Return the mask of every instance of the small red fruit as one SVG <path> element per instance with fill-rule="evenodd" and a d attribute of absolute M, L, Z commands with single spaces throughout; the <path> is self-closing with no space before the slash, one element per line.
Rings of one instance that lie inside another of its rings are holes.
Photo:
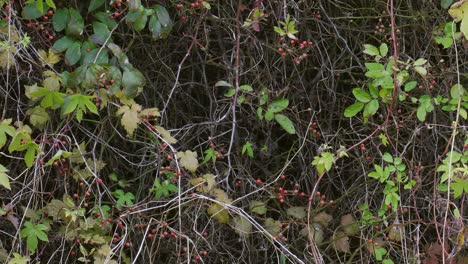
<path fill-rule="evenodd" d="M 43 16 L 43 20 L 46 21 L 50 18 L 47 16 Z"/>
<path fill-rule="evenodd" d="M 80 198 L 78 197 L 80 196 L 76 193 L 72 195 L 74 196 L 73 197 L 76 199 Z"/>
<path fill-rule="evenodd" d="M 148 234 L 148 238 L 151 239 L 153 238 L 153 235 L 152 234 Z"/>
<path fill-rule="evenodd" d="M 59 165 L 57 161 L 54 161 L 53 164 L 54 167 L 58 167 L 58 165 Z"/>
<path fill-rule="evenodd" d="M 179 10 L 183 8 L 183 5 L 181 4 L 177 4 L 176 6 L 177 7 L 175 8 Z"/>
<path fill-rule="evenodd" d="M 55 13 L 51 10 L 50 10 L 46 13 L 50 16 L 51 16 Z"/>
<path fill-rule="evenodd" d="M 129 248 L 131 246 L 130 242 L 126 242 L 125 245 L 125 247 Z"/>
<path fill-rule="evenodd" d="M 97 181 L 98 184 L 103 184 L 103 180 L 100 178 L 98 178 Z"/>
<path fill-rule="evenodd" d="M 259 178 L 257 178 L 256 183 L 257 185 L 261 185 L 262 184 L 262 180 Z"/>

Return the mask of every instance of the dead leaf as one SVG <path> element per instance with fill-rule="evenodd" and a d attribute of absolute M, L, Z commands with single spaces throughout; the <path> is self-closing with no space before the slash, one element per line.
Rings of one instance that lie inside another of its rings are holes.
<path fill-rule="evenodd" d="M 312 221 L 320 224 L 325 227 L 327 227 L 332 220 L 333 218 L 332 216 L 324 212 L 322 212 L 316 215 L 312 218 Z"/>
<path fill-rule="evenodd" d="M 41 62 L 42 66 L 50 65 L 52 66 L 60 61 L 61 59 L 59 55 L 52 50 L 54 49 L 49 49 L 48 53 L 41 49 L 38 52 L 41 58 Z"/>
<path fill-rule="evenodd" d="M 297 219 L 301 219 L 307 216 L 306 212 L 305 207 L 291 207 L 287 209 L 287 214 Z"/>
<path fill-rule="evenodd" d="M 359 226 L 352 214 L 348 214 L 343 216 L 342 215 L 340 223 L 342 226 L 344 233 L 348 235 L 348 236 L 352 236 L 359 232 Z"/>
<path fill-rule="evenodd" d="M 334 235 L 333 239 L 333 243 L 332 243 L 334 247 L 337 251 L 345 253 L 349 253 L 350 252 L 349 237 L 347 236 L 342 232 L 338 232 Z"/>
<path fill-rule="evenodd" d="M 237 233 L 242 236 L 249 236 L 252 230 L 252 225 L 248 219 L 243 216 L 235 216 L 233 220 L 235 225 L 234 228 L 236 232 Z"/>
<path fill-rule="evenodd" d="M 138 111 L 142 108 L 138 104 L 134 104 L 130 107 L 126 105 L 122 106 L 121 106 L 117 112 L 117 115 L 122 115 L 121 119 L 121 123 L 124 128 L 126 131 L 128 136 L 132 137 L 137 127 L 140 122 L 137 111 Z"/>

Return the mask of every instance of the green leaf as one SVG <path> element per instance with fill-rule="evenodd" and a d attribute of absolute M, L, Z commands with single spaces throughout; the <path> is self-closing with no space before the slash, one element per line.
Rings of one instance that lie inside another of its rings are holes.
<path fill-rule="evenodd" d="M 441 0 L 441 7 L 444 9 L 448 9 L 452 4 L 454 0 Z"/>
<path fill-rule="evenodd" d="M 460 4 L 454 5 L 448 11 L 455 21 L 456 22 L 460 22 L 461 20 L 460 27 L 460 32 L 462 32 L 466 40 L 467 39 L 468 41 L 468 2 L 464 1 L 459 1 Z"/>
<path fill-rule="evenodd" d="M 293 123 L 287 116 L 280 114 L 276 114 L 274 117 L 277 123 L 281 125 L 281 126 L 286 132 L 290 134 L 294 134 L 296 133 L 295 128 Z"/>
<path fill-rule="evenodd" d="M 81 42 L 77 41 L 76 41 L 69 47 L 71 48 L 67 49 L 65 56 L 71 66 L 75 64 L 80 60 L 81 56 Z"/>
<path fill-rule="evenodd" d="M 95 13 L 94 16 L 98 20 L 103 23 L 110 29 L 114 28 L 117 24 L 116 20 L 110 18 L 109 14 L 108 14 L 104 12 L 97 12 L 99 13 Z"/>
<path fill-rule="evenodd" d="M 38 10 L 38 11 L 42 13 L 43 11 L 44 13 L 43 0 L 36 0 L 36 7 Z"/>
<path fill-rule="evenodd" d="M 216 162 L 216 150 L 215 152 L 214 148 L 211 148 L 207 149 L 204 153 L 205 155 L 203 164 L 204 163 L 206 163 L 211 160 L 214 162 L 212 163 Z"/>
<path fill-rule="evenodd" d="M 287 108 L 289 104 L 289 100 L 288 99 L 282 98 L 283 99 L 278 99 L 274 101 L 270 104 L 268 105 L 268 109 L 267 111 L 272 113 L 276 113 L 282 111 Z"/>
<path fill-rule="evenodd" d="M 93 96 L 88 96 L 81 94 L 74 94 L 67 97 L 66 97 L 64 105 L 62 107 L 62 114 L 65 115 L 74 112 L 76 109 L 76 117 L 78 122 L 81 122 L 83 114 L 89 110 L 90 112 L 98 115 L 98 110 L 94 103 L 92 102 Z"/>
<path fill-rule="evenodd" d="M 125 205 L 129 207 L 133 205 L 133 200 L 134 202 L 135 196 L 130 192 L 124 192 L 124 191 L 120 189 L 113 192 L 112 191 L 113 196 L 118 199 L 116 204 L 116 208 L 120 210 L 122 209 L 122 205 Z"/>
<path fill-rule="evenodd" d="M 104 23 L 98 22 L 94 22 L 93 24 L 93 28 L 94 34 L 89 38 L 95 43 L 101 45 L 103 45 L 106 41 L 110 34 L 110 30 L 108 28 Z"/>
<path fill-rule="evenodd" d="M 364 106 L 364 103 L 360 102 L 356 102 L 345 109 L 344 114 L 345 117 L 352 117 L 354 116 L 361 111 Z"/>
<path fill-rule="evenodd" d="M 30 258 L 26 256 L 22 256 L 21 254 L 17 253 L 13 253 L 13 258 L 10 259 L 8 263 L 9 264 L 28 264 L 30 260 Z"/>
<path fill-rule="evenodd" d="M 286 210 L 287 214 L 297 219 L 302 219 L 306 217 L 307 215 L 305 207 L 301 206 L 297 206 L 295 207 L 291 207 Z"/>
<path fill-rule="evenodd" d="M 244 91 L 250 92 L 254 91 L 253 90 L 252 86 L 248 85 L 241 85 L 239 88 Z"/>
<path fill-rule="evenodd" d="M 1 185 L 6 188 L 6 189 L 11 190 L 10 182 L 9 177 L 7 174 L 8 170 L 1 164 L 0 165 L 0 185 Z"/>
<path fill-rule="evenodd" d="M 425 64 L 426 62 L 427 64 L 427 60 L 423 58 L 420 58 L 416 60 L 413 64 L 415 66 L 421 66 Z"/>
<path fill-rule="evenodd" d="M 436 43 L 442 45 L 445 50 L 453 45 L 453 38 L 451 37 L 445 37 L 435 36 L 434 39 Z"/>
<path fill-rule="evenodd" d="M 250 234 L 252 230 L 252 225 L 251 223 L 246 217 L 242 216 L 237 216 L 233 218 L 234 226 L 234 230 L 240 235 L 245 237 L 246 236 L 250 235 Z"/>
<path fill-rule="evenodd" d="M 33 107 L 35 108 L 29 109 L 25 114 L 29 115 L 30 123 L 35 127 L 40 129 L 44 128 L 45 124 L 50 120 L 50 117 L 46 110 L 40 106 Z"/>
<path fill-rule="evenodd" d="M 32 142 L 30 142 L 27 149 L 24 157 L 25 163 L 28 168 L 31 168 L 34 162 L 36 155 L 37 150 L 38 152 L 39 147 L 36 143 Z"/>
<path fill-rule="evenodd" d="M 64 94 L 57 91 L 52 91 L 46 88 L 39 88 L 39 89 L 31 93 L 31 96 L 36 97 L 43 97 L 41 101 L 40 106 L 45 109 L 49 108 L 56 109 L 60 108 L 63 104 L 65 102 L 63 98 Z"/>
<path fill-rule="evenodd" d="M 82 35 L 84 28 L 84 20 L 80 13 L 75 9 L 71 8 L 69 11 L 70 19 L 67 25 L 66 30 L 66 34 L 72 36 L 76 37 L 80 37 Z"/>
<path fill-rule="evenodd" d="M 6 143 L 7 139 L 7 135 L 11 136 L 9 137 L 14 137 L 16 133 L 15 129 L 14 127 L 10 125 L 12 121 L 12 119 L 5 119 L 0 122 L 0 150 Z"/>
<path fill-rule="evenodd" d="M 232 87 L 232 85 L 225 81 L 221 80 L 221 81 L 216 82 L 215 87 Z"/>
<path fill-rule="evenodd" d="M 275 116 L 273 112 L 269 111 L 267 111 L 264 116 L 265 118 L 265 120 L 269 121 L 273 120 L 274 116 Z"/>
<path fill-rule="evenodd" d="M 104 0 L 91 0 L 91 1 L 88 7 L 88 13 L 92 12 L 102 6 L 105 2 Z"/>
<path fill-rule="evenodd" d="M 385 248 L 381 247 L 374 247 L 374 255 L 376 259 L 376 260 L 381 261 L 382 261 L 384 256 L 387 254 L 387 250 Z"/>
<path fill-rule="evenodd" d="M 74 40 L 71 38 L 67 36 L 64 36 L 56 41 L 53 46 L 54 49 L 59 52 L 62 52 L 68 49 L 74 44 Z"/>
<path fill-rule="evenodd" d="M 427 73 L 427 72 L 426 68 L 420 66 L 416 66 L 415 68 L 414 66 L 414 70 L 419 74 L 424 77 Z"/>
<path fill-rule="evenodd" d="M 372 99 L 370 95 L 365 91 L 359 88 L 356 88 L 352 90 L 353 95 L 355 96 L 358 101 L 365 103 L 367 103 Z"/>
<path fill-rule="evenodd" d="M 250 142 L 246 142 L 243 147 L 242 150 L 242 151 L 243 156 L 246 152 L 249 157 L 253 158 L 253 153 L 252 144 Z"/>
<path fill-rule="evenodd" d="M 54 15 L 53 18 L 53 27 L 55 31 L 60 32 L 66 28 L 70 20 L 70 14 L 68 9 L 62 8 L 57 10 L 56 10 Z"/>
<path fill-rule="evenodd" d="M 258 119 L 261 120 L 263 120 L 263 108 L 260 107 L 256 109 L 258 110 L 256 111 Z"/>
<path fill-rule="evenodd" d="M 380 76 L 383 74 L 389 74 L 386 72 L 384 73 L 385 69 L 384 65 L 380 63 L 365 63 L 366 68 L 370 71 L 377 72 L 379 73 L 379 77 Z"/>
<path fill-rule="evenodd" d="M 232 88 L 227 91 L 226 92 L 224 95 L 226 97 L 231 97 L 235 94 L 235 90 L 236 89 Z"/>
<path fill-rule="evenodd" d="M 450 187 L 454 191 L 453 196 L 455 199 L 459 197 L 464 193 L 468 193 L 468 181 L 460 178 L 456 178 L 454 182 L 453 181 Z"/>
<path fill-rule="evenodd" d="M 379 48 L 380 54 L 383 58 L 384 57 L 387 55 L 388 51 L 388 47 L 386 43 L 382 43 Z"/>
<path fill-rule="evenodd" d="M 37 7 L 36 4 L 27 4 L 23 9 L 21 14 L 22 18 L 27 19 L 36 19 L 40 17 L 44 14 L 44 10 L 40 11 Z"/>
<path fill-rule="evenodd" d="M 366 54 L 373 56 L 380 56 L 380 53 L 378 48 L 372 45 L 368 44 L 364 44 L 364 51 L 362 51 Z"/>
<path fill-rule="evenodd" d="M 46 3 L 49 8 L 56 9 L 56 6 L 54 2 L 52 1 L 54 0 L 46 0 Z"/>
<path fill-rule="evenodd" d="M 144 88 L 145 82 L 145 78 L 141 72 L 136 69 L 132 68 L 128 68 L 126 67 L 123 74 L 122 78 L 122 82 L 123 90 L 125 94 L 128 98 L 134 98 L 138 94 L 139 90 Z"/>
<path fill-rule="evenodd" d="M 364 115 L 367 115 L 372 116 L 378 111 L 379 107 L 379 103 L 377 99 L 373 99 L 367 104 L 366 105 L 364 111 Z"/>
<path fill-rule="evenodd" d="M 383 160 L 389 163 L 393 163 L 393 158 L 391 154 L 387 152 L 385 152 L 383 156 L 382 155 Z"/>
<path fill-rule="evenodd" d="M 404 87 L 404 91 L 406 92 L 410 92 L 412 90 L 417 86 L 417 82 L 415 81 L 411 81 L 407 83 L 406 83 Z"/>
<path fill-rule="evenodd" d="M 33 252 L 37 249 L 38 244 L 38 240 L 48 242 L 48 238 L 46 232 L 43 232 L 48 230 L 48 227 L 43 224 L 39 224 L 35 225 L 28 221 L 24 223 L 24 227 L 21 231 L 20 233 L 23 238 L 27 237 L 27 246 L 30 251 Z"/>
<path fill-rule="evenodd" d="M 267 210 L 265 203 L 260 201 L 251 201 L 249 206 L 249 210 L 253 213 L 260 215 L 262 215 L 266 214 Z"/>

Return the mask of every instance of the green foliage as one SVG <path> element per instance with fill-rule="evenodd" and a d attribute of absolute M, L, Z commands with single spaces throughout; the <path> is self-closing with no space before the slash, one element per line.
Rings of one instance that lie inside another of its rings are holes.
<path fill-rule="evenodd" d="M 202 163 L 206 163 L 211 160 L 214 164 L 216 162 L 217 156 L 216 157 L 217 151 L 216 153 L 215 149 L 210 147 L 206 151 L 205 149 L 204 155 L 205 153 L 204 162 Z"/>
<path fill-rule="evenodd" d="M 242 153 L 243 155 L 246 154 L 251 158 L 255 157 L 254 156 L 253 152 L 252 143 L 247 141 L 243 146 L 242 149 Z"/>
<path fill-rule="evenodd" d="M 280 27 L 275 26 L 273 30 L 281 36 L 286 36 L 291 39 L 296 39 L 296 38 L 295 34 L 299 32 L 295 27 L 296 25 L 296 21 L 290 19 L 292 18 L 288 15 L 285 21 L 279 21 L 281 27 Z"/>
<path fill-rule="evenodd" d="M 158 178 L 157 177 L 154 181 L 153 186 L 150 190 L 151 193 L 153 193 L 155 198 L 158 199 L 162 197 L 169 197 L 171 193 L 177 193 L 179 189 L 175 185 L 170 183 L 170 180 L 165 180 L 161 183 L 160 179 Z"/>
<path fill-rule="evenodd" d="M 118 210 L 122 209 L 122 205 L 129 207 L 133 205 L 133 201 L 135 200 L 135 196 L 130 192 L 124 192 L 123 190 L 119 189 L 113 192 L 112 191 L 113 196 L 117 199 L 116 208 L 120 209 Z"/>
<path fill-rule="evenodd" d="M 455 22 L 461 22 L 460 25 L 460 31 L 464 36 L 467 41 L 468 39 L 468 2 L 464 1 L 460 1 L 453 5 L 452 5 L 448 12 L 451 15 Z"/>
<path fill-rule="evenodd" d="M 24 222 L 24 227 L 21 231 L 21 237 L 23 238 L 27 238 L 27 248 L 31 251 L 33 252 L 37 250 L 39 240 L 46 242 L 48 242 L 48 237 L 46 232 L 49 228 L 46 225 L 42 224 L 34 224 L 28 221 Z"/>
<path fill-rule="evenodd" d="M 1 164 L 0 165 L 0 185 L 1 185 L 6 188 L 6 189 L 11 190 L 10 182 L 9 177 L 6 173 L 9 171 Z"/>
<path fill-rule="evenodd" d="M 62 107 L 62 114 L 65 115 L 69 114 L 76 111 L 76 117 L 78 122 L 81 122 L 84 113 L 88 111 L 97 115 L 99 115 L 96 105 L 90 100 L 94 97 L 90 96 L 86 96 L 81 94 L 75 94 L 65 97 L 65 102 L 63 106 Z"/>
<path fill-rule="evenodd" d="M 323 174 L 331 170 L 332 166 L 335 162 L 336 161 L 335 156 L 335 154 L 328 152 L 321 152 L 319 156 L 315 156 L 312 165 L 315 166 L 319 174 Z"/>

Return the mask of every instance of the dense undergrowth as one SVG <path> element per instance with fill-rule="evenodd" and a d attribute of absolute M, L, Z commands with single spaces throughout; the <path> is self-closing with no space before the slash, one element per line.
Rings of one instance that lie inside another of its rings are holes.
<path fill-rule="evenodd" d="M 8 263 L 387 263 L 467 263 L 468 138 L 467 133 L 468 87 L 468 2 L 411 0 L 399 1 L 212 1 L 94 0 L 80 1 L 40 0 L 1 0 L 0 39 L 0 201 L 0 261 Z"/>

